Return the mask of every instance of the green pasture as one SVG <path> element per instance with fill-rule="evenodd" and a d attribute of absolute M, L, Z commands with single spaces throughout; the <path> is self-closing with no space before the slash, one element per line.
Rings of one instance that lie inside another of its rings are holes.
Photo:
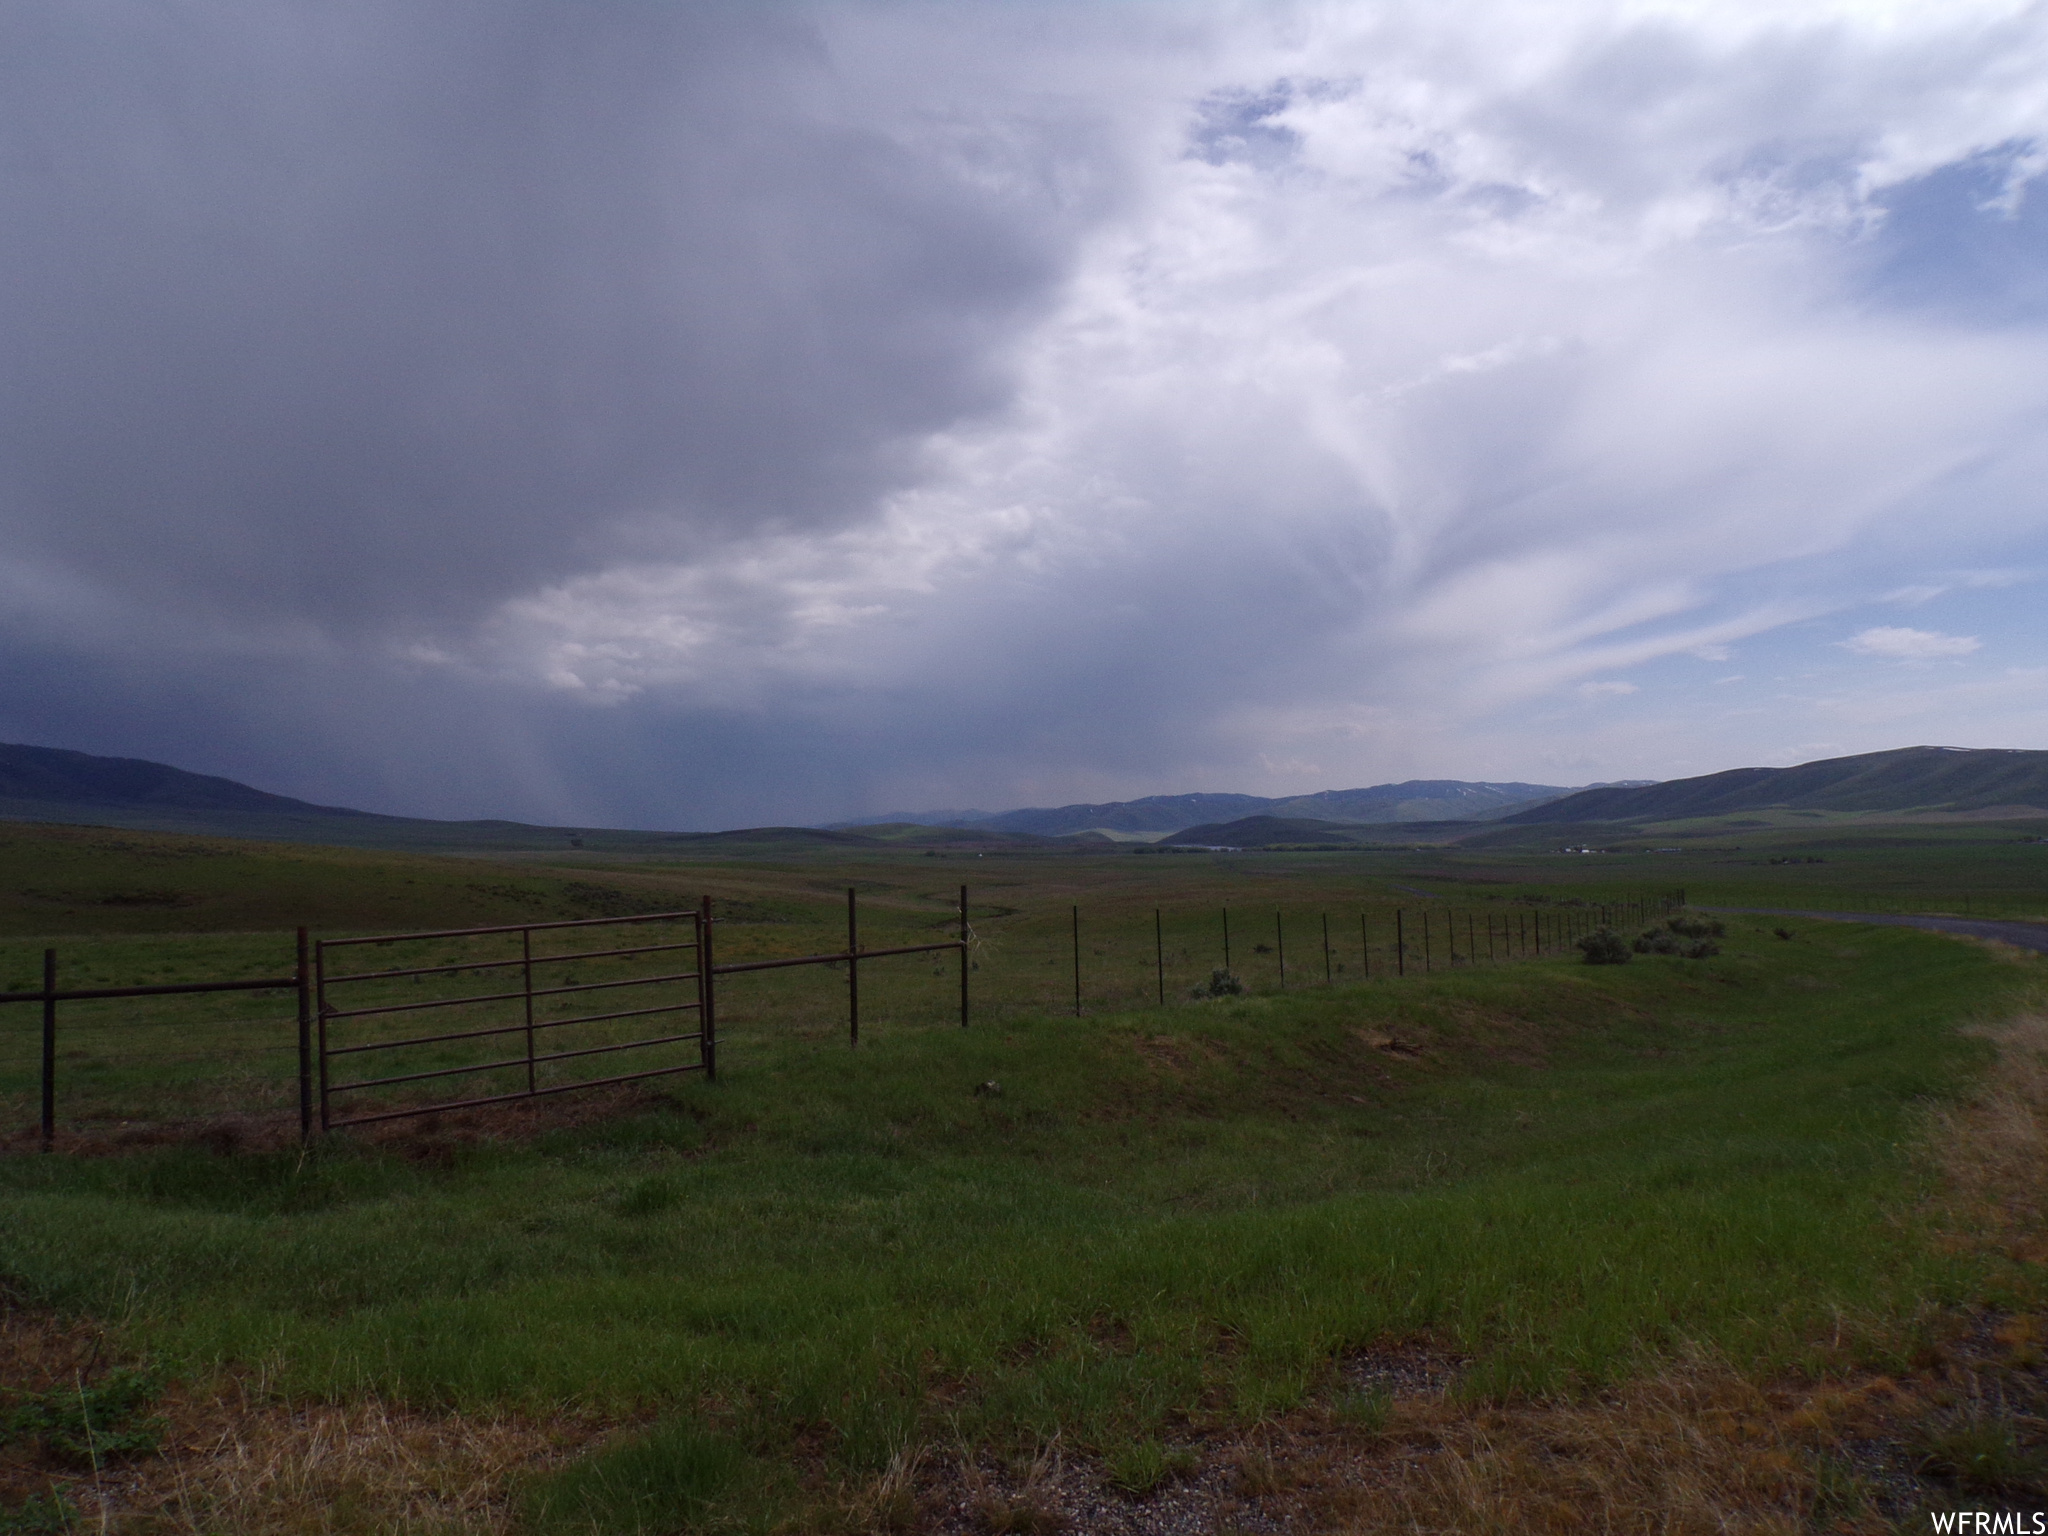
<path fill-rule="evenodd" d="M 26 1299 L 123 1321 L 131 1345 L 195 1372 L 217 1361 L 262 1365 L 279 1392 L 547 1415 L 569 1405 L 642 1425 L 525 1491 L 537 1529 L 764 1528 L 919 1444 L 1025 1450 L 1048 1441 L 1133 1466 L 1197 1432 L 1318 1403 L 1369 1419 L 1384 1407 L 1346 1373 L 1357 1353 L 1418 1341 L 1464 1364 L 1459 1390 L 1480 1395 L 1585 1391 L 1687 1350 L 1713 1351 L 1756 1373 L 1904 1362 L 1961 1305 L 2037 1305 L 2036 1283 L 1928 1239 L 1918 1118 L 1982 1072 L 1989 1048 L 1957 1031 L 2021 1007 L 2035 964 L 1914 931 L 1828 925 L 1780 941 L 1759 921 L 1735 921 L 1718 957 L 1595 968 L 1556 959 L 1330 985 L 1073 1017 L 1015 1006 L 966 1031 L 909 1007 L 846 1051 L 821 1000 L 806 1027 L 737 1018 L 719 1083 L 690 1079 L 622 1117 L 517 1143 L 329 1141 L 307 1153 L 222 1155 L 192 1144 L 97 1158 L 0 1158 L 0 1273 Z M 753 944 L 806 942 L 830 923 L 823 908 L 805 922 L 757 922 Z M 907 930 L 938 917 L 908 900 L 895 909 Z"/>
<path fill-rule="evenodd" d="M 2048 821 L 1918 823 L 1782 812 L 1766 822 L 1762 817 L 1657 829 L 1560 829 L 1557 844 L 1598 848 L 1591 854 L 1530 846 L 1526 828 L 1519 847 L 1461 847 L 1368 855 L 1386 869 L 1406 869 L 1410 883 L 1435 889 L 1459 903 L 1567 887 L 1602 900 L 1627 890 L 1681 888 L 1694 904 L 2048 920 Z"/>
<path fill-rule="evenodd" d="M 1087 1015 L 1182 1002 L 1223 968 L 1254 996 L 1353 982 L 1371 975 L 1504 965 L 1556 950 L 1601 916 L 1590 896 L 1518 891 L 1511 899 L 1447 885 L 1439 901 L 1384 867 L 1287 855 L 1119 860 L 1113 854 L 934 860 L 912 855 L 831 864 L 802 860 L 586 867 L 576 875 L 343 851 L 204 844 L 161 836 L 137 852 L 121 837 L 61 837 L 33 828 L 73 891 L 135 889 L 140 867 L 189 921 L 234 922 L 265 892 L 280 911 L 323 910 L 335 925 L 313 931 L 329 940 L 412 921 L 485 924 L 685 909 L 713 896 L 717 960 L 728 963 L 840 952 L 848 944 L 848 890 L 863 948 L 892 948 L 954 939 L 962 885 L 968 886 L 972 1017 L 984 1024 L 1075 1009 L 1077 934 L 1080 1008 Z M 294 1113 L 298 1059 L 293 995 L 276 992 L 64 1003 L 59 1013 L 58 1118 L 73 1129 Z M 137 911 L 117 900 L 67 914 L 98 932 L 0 937 L 0 991 L 37 989 L 46 948 L 56 950 L 60 988 L 151 985 L 288 975 L 294 962 L 289 932 L 129 932 Z M 452 974 L 338 985 L 328 999 L 338 1009 L 418 1004 L 516 988 L 517 935 L 386 943 L 331 951 L 330 973 L 454 966 Z M 753 1039 L 847 1038 L 851 1003 L 846 968 L 837 964 L 723 977 L 718 988 L 721 1032 L 739 1052 Z M 959 957 L 944 952 L 864 962 L 859 977 L 863 1034 L 958 1019 Z M 640 943 L 637 927 L 566 930 L 540 939 L 535 985 L 603 986 L 695 968 L 693 953 L 558 963 L 557 954 Z M 644 1030 L 637 1020 L 586 1026 L 564 1022 L 612 997 L 621 1009 L 694 999 L 686 983 L 546 1000 L 537 1011 L 541 1052 L 621 1045 Z M 40 1072 L 40 1011 L 32 1004 L 0 1005 L 0 1121 L 19 1129 L 35 1118 Z M 336 1022 L 336 1046 L 519 1024 L 520 1003 L 501 1002 Z M 474 1066 L 515 1056 L 519 1041 L 501 1035 L 382 1051 L 350 1063 L 338 1081 Z M 514 1090 L 525 1080 L 518 1067 L 351 1097 L 343 1114 Z M 692 1045 L 555 1067 L 553 1081 L 694 1061 Z M 1620 883 L 1598 897 L 1648 913 L 1655 894 Z M 325 870 L 334 880 L 317 901 L 297 898 Z"/>

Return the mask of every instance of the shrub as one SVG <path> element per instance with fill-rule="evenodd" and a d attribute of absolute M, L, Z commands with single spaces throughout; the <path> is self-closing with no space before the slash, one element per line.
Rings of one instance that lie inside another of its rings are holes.
<path fill-rule="evenodd" d="M 1696 939 L 1725 937 L 1726 928 L 1722 922 L 1709 918 L 1678 916 L 1668 920 L 1667 927 L 1674 933 Z"/>
<path fill-rule="evenodd" d="M 1633 957 L 1629 943 L 1611 929 L 1602 928 L 1579 939 L 1577 943 L 1587 964 L 1619 964 L 1627 962 Z"/>
<path fill-rule="evenodd" d="M 1213 970 L 1208 981 L 1193 988 L 1190 995 L 1194 998 L 1200 999 L 1243 994 L 1245 990 L 1242 980 L 1229 970 L 1220 968 Z"/>

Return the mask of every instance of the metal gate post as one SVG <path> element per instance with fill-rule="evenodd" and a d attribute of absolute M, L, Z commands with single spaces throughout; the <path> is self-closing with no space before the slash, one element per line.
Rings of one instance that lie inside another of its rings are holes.
<path fill-rule="evenodd" d="M 530 928 L 521 928 L 522 950 L 522 983 L 527 1091 L 532 1096 L 537 1090 L 534 1025 L 533 972 Z"/>
<path fill-rule="evenodd" d="M 1362 910 L 1360 914 L 1361 938 L 1362 972 L 1365 977 L 1371 978 L 1370 961 L 1369 933 L 1366 914 Z"/>
<path fill-rule="evenodd" d="M 331 1107 L 328 1026 L 329 1008 L 324 965 L 325 941 L 317 941 L 314 946 L 316 1045 L 318 1076 L 319 1126 L 323 1134 L 331 1132 Z"/>
<path fill-rule="evenodd" d="M 1285 955 L 1284 950 L 1284 935 L 1281 912 L 1277 909 L 1275 913 L 1277 958 L 1279 985 L 1282 991 L 1286 990 Z"/>
<path fill-rule="evenodd" d="M 1325 963 L 1325 980 L 1327 985 L 1332 984 L 1332 958 L 1329 934 L 1329 921 L 1327 911 L 1322 916 L 1323 955 Z"/>
<path fill-rule="evenodd" d="M 715 974 L 713 960 L 713 922 L 711 897 L 701 896 L 696 920 L 699 985 L 700 1059 L 704 1066 L 707 1081 L 716 1081 L 716 1033 Z"/>
<path fill-rule="evenodd" d="M 964 884 L 959 891 L 959 934 L 960 946 L 959 961 L 960 1027 L 967 1028 L 969 1023 L 969 947 L 970 935 L 968 889 Z"/>
<path fill-rule="evenodd" d="M 301 926 L 296 931 L 296 1015 L 298 1058 L 298 1088 L 300 1137 L 302 1144 L 310 1141 L 312 1116 L 312 999 L 308 928 Z"/>
<path fill-rule="evenodd" d="M 56 952 L 54 948 L 46 948 L 44 956 L 41 1052 L 41 1149 L 45 1154 L 53 1151 L 55 1130 Z"/>
<path fill-rule="evenodd" d="M 1396 947 L 1397 975 L 1405 978 L 1405 938 L 1404 909 L 1397 909 L 1396 916 L 1397 938 Z"/>
<path fill-rule="evenodd" d="M 1231 971 L 1231 949 L 1227 907 L 1223 907 L 1222 912 L 1222 926 L 1223 948 L 1226 972 Z"/>

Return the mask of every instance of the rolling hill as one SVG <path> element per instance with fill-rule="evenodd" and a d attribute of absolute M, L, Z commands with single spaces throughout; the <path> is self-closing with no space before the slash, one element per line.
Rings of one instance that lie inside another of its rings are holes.
<path fill-rule="evenodd" d="M 1884 813 L 1962 813 L 2018 808 L 2048 813 L 2048 751 L 1935 747 L 1922 746 L 1823 760 L 1788 768 L 1745 768 L 1647 786 L 1591 788 L 1498 818 L 1505 824 L 1663 822 L 1769 810 Z"/>
<path fill-rule="evenodd" d="M 1183 830 L 1160 840 L 1155 847 L 1209 847 L 1254 848 L 1282 845 L 1296 847 L 1322 846 L 1339 847 L 1359 847 L 1364 825 L 1318 819 L 1256 815 L 1224 823 L 1205 824 Z"/>
<path fill-rule="evenodd" d="M 965 812 L 895 813 L 888 821 L 1054 837 L 1097 831 L 1143 834 L 1175 834 L 1190 828 L 1220 825 L 1255 816 L 1366 825 L 1455 820 L 1490 820 L 1507 811 L 1571 794 L 1571 788 L 1531 784 L 1434 780 L 1414 781 L 1277 798 L 1231 793 L 1199 793 L 1151 796 L 1129 801 L 1018 809 L 1001 813 Z M 832 823 L 834 830 L 864 829 L 873 821 Z"/>

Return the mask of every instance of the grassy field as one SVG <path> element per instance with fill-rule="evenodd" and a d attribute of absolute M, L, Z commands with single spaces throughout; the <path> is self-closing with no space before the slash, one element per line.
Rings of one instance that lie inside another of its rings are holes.
<path fill-rule="evenodd" d="M 1462 1433 L 1401 1384 L 1422 1361 L 1465 1416 L 1627 1401 L 1640 1383 L 1708 1362 L 1743 1383 L 1909 1380 L 1983 1316 L 2028 1318 L 2044 1305 L 2040 1267 L 2011 1245 L 1961 1238 L 1926 1135 L 1984 1077 L 1994 1047 L 1965 1031 L 2035 1007 L 2036 962 L 1912 931 L 1731 919 L 1719 956 L 1592 968 L 1558 956 L 1365 978 L 1355 919 L 1380 932 L 1395 904 L 1497 919 L 1565 914 L 1678 883 L 1738 905 L 1841 905 L 1884 875 L 1881 857 L 1789 866 L 1678 855 L 1043 855 L 496 868 L 292 849 L 180 854 L 128 874 L 103 844 L 46 852 L 41 889 L 218 893 L 164 910 L 74 901 L 56 940 L 16 918 L 0 967 L 17 982 L 53 941 L 82 976 L 113 981 L 276 966 L 284 936 L 233 926 L 301 891 L 336 929 L 578 912 L 577 902 L 676 904 L 706 888 L 722 906 L 725 958 L 836 948 L 853 884 L 874 944 L 942 932 L 960 882 L 974 888 L 976 1027 L 954 1028 L 951 958 L 870 966 L 861 1050 L 843 1048 L 843 975 L 819 969 L 735 979 L 721 1078 L 549 1118 L 464 1115 L 296 1151 L 207 1134 L 240 1091 L 282 1094 L 289 1072 L 263 1030 L 205 1010 L 103 1016 L 65 1071 L 98 1076 L 96 1114 L 191 1124 L 96 1156 L 0 1156 L 0 1273 L 14 1302 L 166 1372 L 177 1497 L 135 1472 L 133 1530 L 1049 1530 L 1029 1470 L 1066 1457 L 1138 1518 L 1229 1462 L 1245 1530 L 1307 1473 L 1272 1448 L 1314 1428 L 1321 1450 L 1420 1465 Z M 234 1395 L 247 1424 L 416 1428 L 402 1465 L 263 1481 L 205 1454 L 179 1417 Z M 1784 1526 L 1674 1519 L 1612 1529 L 1881 1527 L 1887 1493 L 1831 1452 L 1793 1448 L 1769 1476 Z M 46 1442 L 40 1459 L 0 1456 L 0 1490 L 18 1502 L 44 1477 L 90 1512 L 99 1480 Z M 1251 994 L 1194 1003 L 1186 991 L 1219 963 L 1223 906 Z M 515 1446 L 462 1498 L 447 1490 L 486 1431 Z M 146 1027 L 192 1058 L 186 1076 L 131 1055 Z M 1085 1018 L 1071 1017 L 1071 911 L 1082 907 Z M 1173 961 L 1166 1007 L 1155 1001 L 1153 911 Z M 1320 915 L 1347 917 L 1324 984 Z M 215 931 L 135 933 L 139 912 Z M 1501 1529 L 1478 1505 L 1434 1529 Z M 1930 880 L 1954 847 L 1889 878 Z M 1326 1513 L 1299 1527 L 1377 1529 Z"/>

